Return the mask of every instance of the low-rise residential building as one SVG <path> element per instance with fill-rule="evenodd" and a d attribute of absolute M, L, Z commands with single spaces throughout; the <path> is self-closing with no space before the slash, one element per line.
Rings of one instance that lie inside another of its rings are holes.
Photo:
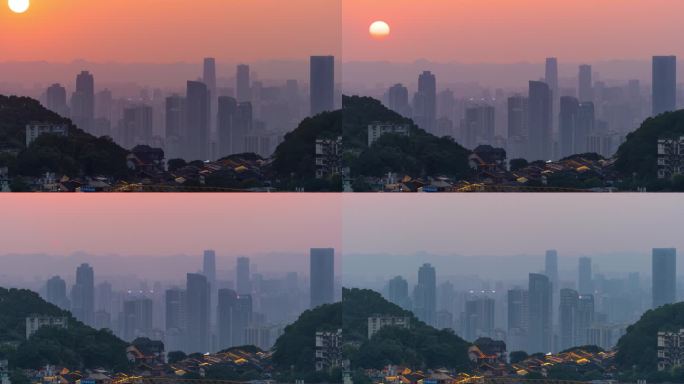
<path fill-rule="evenodd" d="M 388 326 L 410 329 L 410 316 L 401 316 L 379 315 L 375 315 L 368 318 L 368 339 L 371 339 L 373 335 L 381 329 Z"/>
<path fill-rule="evenodd" d="M 316 139 L 315 146 L 315 160 L 316 178 L 325 178 L 327 177 L 341 174 L 342 170 L 342 136 L 335 138 L 322 138 Z"/>
<path fill-rule="evenodd" d="M 482 337 L 474 341 L 473 345 L 469 347 L 468 352 L 470 360 L 479 365 L 485 363 L 489 364 L 506 363 L 507 361 L 507 353 L 506 342 L 499 340 L 495 340 L 488 337 Z"/>
<path fill-rule="evenodd" d="M 31 335 L 43 327 L 53 327 L 67 329 L 68 327 L 68 317 L 64 316 L 58 317 L 53 316 L 37 315 L 34 315 L 26 317 L 26 339 L 29 339 Z"/>
<path fill-rule="evenodd" d="M 337 331 L 317 331 L 315 337 L 315 367 L 316 371 L 328 370 L 342 366 L 342 330 L 338 329 Z"/>
<path fill-rule="evenodd" d="M 410 136 L 410 124 L 383 123 L 379 122 L 376 122 L 368 125 L 368 148 L 378 139 L 382 136 L 386 134 L 395 134 L 405 136 Z"/>
<path fill-rule="evenodd" d="M 163 342 L 156 340 L 152 340 L 148 338 L 143 337 L 137 338 L 126 348 L 126 354 L 129 361 L 135 364 L 145 364 L 149 365 L 158 364 L 163 364 L 165 361 L 165 350 Z"/>
<path fill-rule="evenodd" d="M 478 171 L 505 171 L 506 167 L 506 151 L 502 148 L 496 148 L 489 145 L 478 145 L 469 156 L 469 163 L 472 168 Z"/>
<path fill-rule="evenodd" d="M 681 329 L 677 332 L 658 332 L 658 347 L 657 351 L 658 363 L 658 371 L 667 370 L 672 368 L 681 366 L 684 362 L 684 329 Z"/>
<path fill-rule="evenodd" d="M 680 136 L 679 138 L 661 138 L 658 140 L 657 151 L 657 177 L 660 179 L 668 179 L 677 174 L 682 174 L 684 170 L 684 136 Z"/>
<path fill-rule="evenodd" d="M 36 139 L 40 136 L 46 134 L 50 134 L 64 136 L 68 136 L 69 132 L 69 128 L 68 124 L 59 124 L 47 123 L 33 122 L 26 125 L 26 148 Z"/>

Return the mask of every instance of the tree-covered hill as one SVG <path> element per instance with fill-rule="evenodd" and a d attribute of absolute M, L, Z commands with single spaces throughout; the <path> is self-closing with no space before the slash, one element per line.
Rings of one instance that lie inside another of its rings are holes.
<path fill-rule="evenodd" d="M 381 367 L 387 364 L 404 364 L 419 368 L 463 368 L 468 366 L 467 349 L 470 345 L 452 332 L 433 328 L 420 321 L 411 313 L 387 301 L 378 292 L 362 289 L 343 289 L 342 302 L 321 306 L 303 313 L 297 321 L 285 329 L 284 333 L 276 342 L 273 360 L 276 366 L 283 371 L 293 368 L 295 372 L 308 372 L 314 369 L 314 357 L 315 332 L 321 330 L 334 330 L 342 327 L 346 358 L 350 358 L 352 369 Z M 375 334 L 372 339 L 367 340 L 367 318 L 376 314 L 411 317 L 411 329 L 386 328 Z"/>
<path fill-rule="evenodd" d="M 352 366 L 359 368 L 381 368 L 389 364 L 398 364 L 423 369 L 428 368 L 432 369 L 443 368 L 466 369 L 469 364 L 467 351 L 470 344 L 449 330 L 438 330 L 418 320 L 411 312 L 385 300 L 379 293 L 371 290 L 352 289 L 344 291 L 343 304 L 343 314 L 345 335 L 349 335 L 349 341 L 361 342 L 360 347 L 349 351 Z M 375 314 L 401 316 L 410 316 L 411 329 L 402 329 L 391 327 L 381 329 L 368 341 L 367 336 L 367 318 Z"/>
<path fill-rule="evenodd" d="M 437 137 L 417 127 L 412 120 L 404 117 L 386 107 L 378 100 L 368 97 L 351 96 L 343 98 L 344 140 L 345 148 L 351 152 L 347 160 L 351 169 L 352 176 L 381 176 L 389 172 L 411 175 L 415 177 L 446 175 L 457 179 L 467 177 L 470 173 L 468 158 L 470 151 L 457 143 L 451 137 Z M 385 135 L 379 139 L 369 148 L 367 144 L 368 137 L 367 126 L 375 122 L 381 122 L 401 124 L 410 124 L 410 137 L 395 135 Z"/>
<path fill-rule="evenodd" d="M 342 110 L 329 112 L 324 112 L 312 117 L 305 118 L 296 129 L 286 134 L 282 143 L 278 145 L 273 156 L 273 170 L 279 180 L 285 183 L 284 188 L 289 189 L 299 186 L 303 186 L 308 190 L 341 190 L 341 179 L 316 182 L 315 153 L 315 147 L 316 139 L 335 139 L 342 135 Z"/>
<path fill-rule="evenodd" d="M 72 177 L 91 176 L 125 177 L 129 173 L 126 162 L 127 150 L 119 146 L 108 137 L 95 137 L 74 126 L 70 121 L 45 108 L 36 100 L 27 97 L 7 96 L 0 95 L 0 145 L 18 149 L 19 155 L 0 154 L 0 166 L 8 166 L 11 176 L 38 176 L 46 172 L 54 172 Z M 32 122 L 40 122 L 70 125 L 68 138 L 50 135 L 41 136 L 26 149 L 25 142 L 25 126 Z"/>
<path fill-rule="evenodd" d="M 64 366 L 74 369 L 94 368 L 101 367 L 113 369 L 123 369 L 128 365 L 125 350 L 128 344 L 119 339 L 107 330 L 95 330 L 76 320 L 70 313 L 44 301 L 37 293 L 28 290 L 8 289 L 0 288 L 0 345 L 0 357 L 8 358 L 12 368 L 36 368 L 49 364 Z M 42 328 L 25 341 L 25 320 L 28 315 L 66 316 L 69 318 L 68 329 Z M 18 345 L 15 349 L 12 345 Z"/>
<path fill-rule="evenodd" d="M 638 372 L 642 378 L 657 371 L 657 332 L 662 331 L 677 331 L 684 328 L 684 302 L 667 305 L 645 312 L 637 322 L 629 326 L 625 335 L 621 337 L 617 345 L 618 350 L 616 361 L 621 370 L 629 372 Z"/>
<path fill-rule="evenodd" d="M 657 178 L 657 142 L 658 138 L 677 137 L 684 135 L 684 110 L 680 110 L 661 114 L 645 120 L 638 129 L 628 134 L 625 141 L 617 150 L 616 169 L 626 177 L 633 178 L 642 186 L 654 183 Z"/>
<path fill-rule="evenodd" d="M 320 138 L 335 138 L 341 136 L 345 153 L 344 160 L 345 165 L 350 167 L 352 177 L 369 176 L 381 176 L 389 172 L 419 176 L 435 176 L 444 175 L 459 178 L 469 175 L 470 171 L 467 158 L 470 152 L 448 137 L 437 137 L 419 128 L 410 120 L 385 107 L 380 101 L 369 97 L 343 96 L 341 110 L 322 113 L 303 120 L 295 130 L 287 134 L 274 153 L 273 169 L 280 180 L 292 180 L 300 184 L 305 180 L 310 181 L 315 178 L 315 139 Z M 368 125 L 375 122 L 406 124 L 411 126 L 411 136 L 385 135 L 368 148 Z"/>

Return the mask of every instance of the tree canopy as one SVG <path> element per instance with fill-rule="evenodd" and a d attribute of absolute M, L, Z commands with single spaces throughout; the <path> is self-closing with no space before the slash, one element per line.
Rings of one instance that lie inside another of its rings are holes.
<path fill-rule="evenodd" d="M 44 301 L 37 293 L 26 290 L 0 288 L 0 342 L 19 343 L 17 348 L 7 348 L 1 351 L 8 359 L 12 367 L 21 368 L 38 368 L 47 364 L 63 365 L 75 369 L 94 368 L 101 367 L 113 369 L 124 369 L 128 364 L 125 351 L 128 344 L 115 336 L 108 330 L 96 330 L 76 320 L 70 313 Z M 25 318 L 31 315 L 64 316 L 68 317 L 68 329 L 45 327 L 38 330 L 29 339 L 25 341 Z"/>
<path fill-rule="evenodd" d="M 621 172 L 625 177 L 635 178 L 642 186 L 657 182 L 657 141 L 661 138 L 677 138 L 684 135 L 684 110 L 680 110 L 661 114 L 645 120 L 638 129 L 628 134 L 624 143 L 619 147 L 615 164 L 617 170 Z"/>
<path fill-rule="evenodd" d="M 630 370 L 634 369 L 639 372 L 645 374 L 649 372 L 657 371 L 657 333 L 660 331 L 678 331 L 684 327 L 684 302 L 671 304 L 647 311 L 642 316 L 637 322 L 629 326 L 625 335 L 621 337 L 617 344 L 618 352 L 615 360 L 622 370 Z"/>
<path fill-rule="evenodd" d="M 96 137 L 85 132 L 77 127 L 69 120 L 43 107 L 38 101 L 28 97 L 6 96 L 0 95 L 0 143 L 20 150 L 18 157 L 4 155 L 0 157 L 0 166 L 8 166 L 10 173 L 15 176 L 39 176 L 46 172 L 65 174 L 71 177 L 90 176 L 125 177 L 129 172 L 126 162 L 128 151 L 118 145 L 109 137 Z M 52 135 L 41 135 L 26 148 L 26 125 L 33 122 L 60 124 L 66 124 L 70 127 L 68 137 Z"/>

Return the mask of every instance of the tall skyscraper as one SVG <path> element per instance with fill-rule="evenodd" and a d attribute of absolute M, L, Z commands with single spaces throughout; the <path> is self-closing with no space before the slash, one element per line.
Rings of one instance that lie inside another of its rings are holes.
<path fill-rule="evenodd" d="M 414 314 L 422 321 L 429 325 L 434 326 L 436 323 L 436 271 L 434 267 L 428 263 L 424 263 L 418 270 L 418 283 L 414 290 Z"/>
<path fill-rule="evenodd" d="M 545 274 L 549 279 L 551 283 L 554 290 L 558 289 L 558 255 L 556 250 L 547 250 L 545 253 Z"/>
<path fill-rule="evenodd" d="M 233 143 L 235 132 L 235 124 L 237 109 L 237 100 L 228 96 L 222 96 L 218 98 L 218 106 L 217 129 L 219 144 L 219 158 L 233 154 Z"/>
<path fill-rule="evenodd" d="M 334 248 L 310 248 L 310 308 L 314 308 L 321 305 L 326 304 L 333 303 L 335 299 L 334 294 Z"/>
<path fill-rule="evenodd" d="M 573 151 L 576 154 L 580 154 L 588 152 L 589 150 L 588 140 L 590 136 L 594 132 L 595 122 L 595 110 L 593 102 L 581 102 L 578 107 L 577 115 L 575 123 L 573 143 L 574 144 Z"/>
<path fill-rule="evenodd" d="M 507 99 L 508 115 L 508 138 L 521 137 L 527 137 L 528 115 L 528 98 L 521 95 L 515 95 Z"/>
<path fill-rule="evenodd" d="M 76 281 L 72 289 L 71 296 L 72 314 L 80 321 L 88 325 L 94 325 L 95 292 L 94 291 L 94 273 L 93 268 L 86 263 L 82 263 L 76 270 Z"/>
<path fill-rule="evenodd" d="M 203 73 L 202 82 L 207 85 L 212 97 L 216 97 L 216 84 L 217 86 L 216 77 L 216 64 L 214 58 L 204 58 L 203 65 Z"/>
<path fill-rule="evenodd" d="M 520 288 L 514 288 L 507 292 L 507 342 L 509 350 L 527 350 L 528 317 L 529 313 L 528 303 L 529 305 L 528 291 Z"/>
<path fill-rule="evenodd" d="M 216 64 L 215 58 L 208 57 L 203 59 L 203 72 L 202 81 L 208 88 L 210 104 L 210 114 L 209 118 L 210 130 L 215 128 L 217 116 L 216 117 L 217 105 L 217 97 Z"/>
<path fill-rule="evenodd" d="M 334 110 L 334 56 L 310 56 L 310 114 L 315 115 L 325 111 L 330 111 Z"/>
<path fill-rule="evenodd" d="M 216 279 L 216 256 L 214 250 L 205 250 L 203 254 L 203 266 L 202 273 L 207 279 L 209 284 L 210 290 L 210 321 L 216 319 L 215 315 L 217 307 L 217 297 L 218 289 Z"/>
<path fill-rule="evenodd" d="M 186 336 L 186 351 L 204 353 L 209 352 L 210 318 L 210 289 L 208 281 L 205 276 L 200 274 L 187 273 L 186 298 L 187 323 Z"/>
<path fill-rule="evenodd" d="M 396 84 L 389 88 L 388 94 L 389 108 L 392 110 L 405 117 L 411 117 L 411 108 L 409 102 L 408 89 L 401 84 Z"/>
<path fill-rule="evenodd" d="M 668 304 L 676 302 L 676 248 L 654 248 L 652 251 L 652 308 L 656 308 Z"/>
<path fill-rule="evenodd" d="M 411 306 L 408 287 L 408 282 L 404 278 L 400 276 L 396 276 L 389 281 L 388 294 L 389 292 L 389 301 L 405 309 L 410 310 Z"/>
<path fill-rule="evenodd" d="M 575 319 L 576 326 L 575 345 L 586 345 L 590 343 L 589 330 L 594 324 L 595 307 L 594 300 L 594 296 L 590 294 L 585 295 L 580 295 L 578 302 L 577 313 Z"/>
<path fill-rule="evenodd" d="M 551 57 L 546 59 L 545 66 L 545 83 L 549 86 L 551 93 L 552 102 L 551 113 L 552 125 L 554 128 L 557 127 L 557 118 L 559 99 L 558 72 L 558 63 L 557 58 Z"/>
<path fill-rule="evenodd" d="M 121 130 L 119 137 L 123 147 L 130 149 L 137 145 L 144 144 L 148 145 L 152 144 L 153 130 L 153 108 L 147 105 L 138 105 L 124 109 Z"/>
<path fill-rule="evenodd" d="M 552 346 L 552 289 L 550 280 L 546 275 L 531 273 L 529 276 L 529 287 L 528 291 L 529 303 L 529 345 L 528 350 L 533 353 L 540 352 L 546 353 L 551 352 Z"/>
<path fill-rule="evenodd" d="M 552 93 L 549 87 L 546 83 L 537 81 L 530 81 L 529 85 L 528 146 L 528 154 L 527 158 L 532 161 L 539 160 L 550 160 L 552 156 Z"/>
<path fill-rule="evenodd" d="M 176 287 L 165 290 L 165 347 L 170 351 L 181 350 L 185 350 L 185 334 L 187 327 L 187 302 L 186 291 Z"/>
<path fill-rule="evenodd" d="M 253 307 L 252 295 L 239 295 L 236 302 L 236 307 L 232 314 L 231 322 L 232 330 L 232 341 L 234 345 L 242 345 L 246 344 L 245 331 L 252 323 Z"/>
<path fill-rule="evenodd" d="M 586 102 L 593 102 L 594 98 L 593 92 L 592 77 L 592 69 L 591 65 L 584 64 L 579 66 L 578 81 L 578 91 L 579 101 L 583 103 Z"/>
<path fill-rule="evenodd" d="M 147 298 L 138 298 L 124 301 L 123 306 L 123 327 L 122 338 L 127 341 L 132 341 L 138 337 L 151 337 L 153 325 L 153 303 L 151 299 Z"/>
<path fill-rule="evenodd" d="M 250 102 L 251 100 L 250 68 L 249 65 L 241 64 L 237 66 L 236 79 L 236 94 L 238 102 Z"/>
<path fill-rule="evenodd" d="M 577 337 L 577 321 L 576 319 L 579 300 L 579 296 L 578 292 L 572 289 L 565 288 L 560 290 L 559 320 L 560 340 L 559 350 L 564 350 L 577 345 L 575 344 Z"/>
<path fill-rule="evenodd" d="M 233 334 L 234 330 L 233 317 L 237 310 L 238 295 L 233 289 L 219 289 L 218 294 L 217 321 L 218 331 L 218 349 L 220 350 L 237 345 L 233 342 Z"/>
<path fill-rule="evenodd" d="M 203 83 L 195 81 L 187 81 L 186 108 L 186 116 L 187 118 L 185 139 L 184 145 L 187 149 L 186 160 L 207 160 L 209 156 L 209 129 L 210 101 L 209 92 L 207 86 Z"/>
<path fill-rule="evenodd" d="M 593 288 L 591 258 L 587 257 L 579 257 L 578 278 L 578 287 L 580 295 L 589 295 L 593 294 L 594 289 Z"/>
<path fill-rule="evenodd" d="M 70 310 L 70 302 L 67 296 L 66 283 L 60 276 L 53 276 L 47 281 L 46 286 L 46 297 L 47 301 L 65 310 Z"/>
<path fill-rule="evenodd" d="M 437 111 L 436 108 L 436 76 L 429 71 L 424 71 L 419 75 L 418 82 L 418 90 L 414 97 L 413 116 L 414 120 L 419 127 L 429 132 L 434 132 Z"/>
<path fill-rule="evenodd" d="M 87 132 L 91 132 L 93 128 L 95 106 L 94 85 L 94 77 L 89 71 L 83 71 L 76 77 L 76 91 L 72 94 L 71 105 L 71 119 L 79 128 Z"/>
<path fill-rule="evenodd" d="M 466 148 L 473 149 L 478 145 L 483 144 L 492 144 L 494 140 L 495 128 L 495 107 L 488 105 L 480 105 L 466 109 L 465 125 L 463 135 L 463 144 Z"/>
<path fill-rule="evenodd" d="M 247 152 L 246 140 L 245 140 L 252 130 L 253 120 L 253 110 L 251 102 L 242 102 L 238 103 L 235 117 L 233 123 L 232 148 L 232 153 L 240 153 Z"/>
<path fill-rule="evenodd" d="M 553 57 L 548 57 L 550 58 L 546 58 L 545 65 L 545 82 L 549 87 L 553 93 L 555 99 L 558 94 L 558 65 L 557 58 Z"/>
<path fill-rule="evenodd" d="M 165 130 L 166 146 L 165 150 L 167 158 L 172 159 L 184 156 L 185 140 L 187 119 L 186 98 L 178 95 L 173 95 L 165 98 Z"/>
<path fill-rule="evenodd" d="M 59 84 L 55 83 L 48 87 L 46 91 L 46 98 L 47 108 L 63 117 L 69 117 L 69 108 L 67 104 L 67 98 L 66 89 Z"/>
<path fill-rule="evenodd" d="M 653 56 L 652 61 L 652 115 L 654 116 L 666 112 L 676 110 L 676 56 Z"/>
<path fill-rule="evenodd" d="M 250 294 L 252 290 L 251 286 L 250 263 L 250 259 L 247 257 L 238 257 L 236 267 L 236 286 L 238 295 L 245 295 Z"/>
<path fill-rule="evenodd" d="M 214 250 L 205 250 L 203 254 L 203 275 L 207 277 L 208 281 L 213 287 L 216 283 L 216 258 Z"/>
<path fill-rule="evenodd" d="M 477 297 L 466 301 L 465 306 L 464 318 L 462 322 L 464 326 L 463 333 L 465 339 L 472 342 L 481 337 L 493 337 L 494 329 L 495 302 L 493 298 L 487 297 Z"/>
<path fill-rule="evenodd" d="M 563 158 L 575 154 L 575 133 L 577 122 L 579 106 L 579 102 L 576 98 L 569 96 L 562 96 L 560 100 L 559 127 L 559 141 L 560 157 Z"/>

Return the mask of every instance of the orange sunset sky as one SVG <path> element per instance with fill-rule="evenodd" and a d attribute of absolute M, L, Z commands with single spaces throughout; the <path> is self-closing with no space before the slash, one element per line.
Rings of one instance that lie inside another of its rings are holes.
<path fill-rule="evenodd" d="M 341 42 L 340 35 L 340 0 L 86 0 L 32 0 L 29 10 L 22 14 L 13 14 L 6 5 L 6 0 L 0 0 L 0 61 L 20 60 L 69 61 L 82 58 L 90 61 L 157 62 L 197 61 L 206 56 L 213 56 L 220 60 L 301 59 L 313 54 L 330 54 L 339 55 Z"/>
<path fill-rule="evenodd" d="M 335 54 L 345 61 L 364 60 L 412 61 L 421 58 L 437 61 L 488 62 L 538 61 L 552 54 L 567 61 L 646 58 L 654 54 L 684 54 L 684 45 L 679 41 L 684 32 L 684 24 L 680 19 L 684 11 L 684 1 L 676 0 L 202 0 L 31 0 L 31 7 L 26 14 L 12 14 L 2 1 L 0 5 L 0 61 L 21 60 L 69 61 L 80 58 L 93 61 L 150 62 L 194 61 L 210 55 L 226 61 L 273 59 L 303 59 L 312 54 Z M 388 21 L 392 30 L 390 37 L 382 41 L 372 40 L 368 34 L 368 24 L 377 19 Z"/>

